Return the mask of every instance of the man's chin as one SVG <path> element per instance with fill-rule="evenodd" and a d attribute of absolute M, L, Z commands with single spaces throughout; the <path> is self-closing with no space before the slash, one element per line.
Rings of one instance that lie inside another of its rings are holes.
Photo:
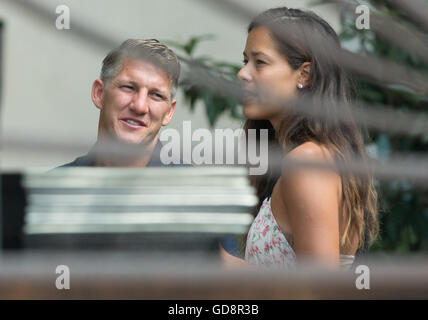
<path fill-rule="evenodd" d="M 145 139 L 140 138 L 126 137 L 118 137 L 117 140 L 119 143 L 132 146 L 135 146 L 147 144 L 147 140 L 146 142 Z"/>
<path fill-rule="evenodd" d="M 105 143 L 109 143 L 109 142 L 113 144 L 119 143 L 125 145 L 138 145 L 142 143 L 145 139 L 145 137 L 125 133 L 111 132 L 112 133 L 103 134 L 99 140 L 100 140 Z"/>

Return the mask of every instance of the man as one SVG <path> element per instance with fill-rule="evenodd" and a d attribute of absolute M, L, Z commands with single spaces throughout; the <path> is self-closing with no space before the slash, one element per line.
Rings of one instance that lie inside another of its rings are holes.
<path fill-rule="evenodd" d="M 100 78 L 95 80 L 93 84 L 91 97 L 94 104 L 100 111 L 97 142 L 89 153 L 62 167 L 84 166 L 125 167 L 139 167 L 162 166 L 160 159 L 160 151 L 162 146 L 159 141 L 159 131 L 162 126 L 168 125 L 173 116 L 176 104 L 175 94 L 177 90 L 180 67 L 178 59 L 174 52 L 157 40 L 139 40 L 129 39 L 108 54 L 103 61 Z M 223 247 L 231 253 L 237 252 L 236 240 L 231 237 L 227 237 L 222 240 Z"/>
<path fill-rule="evenodd" d="M 76 166 L 136 167 L 161 166 L 160 155 L 161 144 L 158 140 L 160 128 L 169 124 L 173 116 L 176 104 L 175 94 L 177 89 L 180 70 L 180 66 L 177 56 L 168 47 L 156 40 L 128 39 L 106 56 L 103 62 L 100 78 L 95 80 L 92 86 L 91 98 L 96 108 L 100 110 L 97 141 L 92 149 L 87 155 L 78 158 L 63 167 Z"/>

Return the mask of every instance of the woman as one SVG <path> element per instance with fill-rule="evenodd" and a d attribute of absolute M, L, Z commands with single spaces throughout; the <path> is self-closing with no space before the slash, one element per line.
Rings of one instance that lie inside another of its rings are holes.
<path fill-rule="evenodd" d="M 370 176 L 363 174 L 358 175 L 337 170 L 337 163 L 352 160 L 365 161 L 364 145 L 359 131 L 351 119 L 345 122 L 339 120 L 338 113 L 350 115 L 348 103 L 350 98 L 348 82 L 344 72 L 327 50 L 341 47 L 338 38 L 329 24 L 312 12 L 282 7 L 268 10 L 255 18 L 248 27 L 248 34 L 244 55 L 244 65 L 238 75 L 243 87 L 244 95 L 243 100 L 244 114 L 247 119 L 245 129 L 269 129 L 270 151 L 281 150 L 284 162 L 297 161 L 319 161 L 331 165 L 329 170 L 312 167 L 284 167 L 278 171 L 272 165 L 264 176 L 251 176 L 259 198 L 258 213 L 248 233 L 245 252 L 245 260 L 254 265 L 285 268 L 294 267 L 297 261 L 307 259 L 329 266 L 351 265 L 358 248 L 364 247 L 366 238 L 372 242 L 378 231 L 376 193 Z M 311 97 L 326 117 L 318 117 L 294 111 L 292 102 L 278 108 L 274 98 L 283 97 L 285 102 L 295 98 Z M 242 260 L 232 257 L 222 250 L 223 260 L 228 264 L 245 264 Z"/>

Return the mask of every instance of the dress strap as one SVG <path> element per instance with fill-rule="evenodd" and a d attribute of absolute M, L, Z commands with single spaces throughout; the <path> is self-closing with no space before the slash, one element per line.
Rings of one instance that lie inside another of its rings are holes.
<path fill-rule="evenodd" d="M 274 184 L 270 186 L 269 191 L 267 195 L 267 196 L 268 201 L 271 197 L 273 190 L 273 188 L 276 182 Z"/>

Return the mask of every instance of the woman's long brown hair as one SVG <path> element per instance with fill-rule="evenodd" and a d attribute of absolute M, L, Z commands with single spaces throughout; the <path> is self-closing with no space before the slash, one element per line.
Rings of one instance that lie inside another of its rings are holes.
<path fill-rule="evenodd" d="M 311 62 L 311 69 L 309 77 L 308 86 L 298 91 L 301 97 L 307 97 L 313 101 L 317 101 L 317 108 L 321 108 L 326 117 L 318 117 L 306 114 L 292 112 L 293 107 L 289 105 L 281 120 L 280 130 L 276 133 L 269 120 L 247 120 L 244 126 L 245 131 L 252 129 L 269 129 L 269 151 L 272 155 L 269 160 L 280 150 L 289 150 L 303 143 L 310 141 L 320 144 L 328 148 L 336 160 L 344 163 L 352 159 L 365 163 L 367 159 L 363 141 L 360 130 L 352 119 L 352 115 L 349 105 L 351 98 L 350 82 L 345 72 L 320 45 L 340 47 L 340 42 L 335 32 L 328 23 L 312 12 L 282 7 L 268 10 L 256 17 L 248 27 L 248 34 L 255 28 L 262 26 L 268 28 L 274 40 L 278 50 L 287 60 L 291 67 L 296 70 L 305 62 Z M 378 231 L 377 206 L 377 195 L 370 172 L 355 174 L 346 171 L 340 171 L 342 183 L 342 197 L 339 210 L 342 234 L 340 241 L 340 248 L 349 247 L 357 237 L 360 249 L 366 245 L 365 241 L 371 242 L 376 238 Z M 258 211 L 262 202 L 270 193 L 280 174 L 270 165 L 266 175 L 251 177 L 252 183 L 256 188 L 259 201 Z M 338 111 L 347 115 L 347 122 L 337 117 Z M 318 39 L 317 44 L 311 43 L 307 39 Z M 288 31 L 288 37 L 284 38 L 283 31 Z"/>

